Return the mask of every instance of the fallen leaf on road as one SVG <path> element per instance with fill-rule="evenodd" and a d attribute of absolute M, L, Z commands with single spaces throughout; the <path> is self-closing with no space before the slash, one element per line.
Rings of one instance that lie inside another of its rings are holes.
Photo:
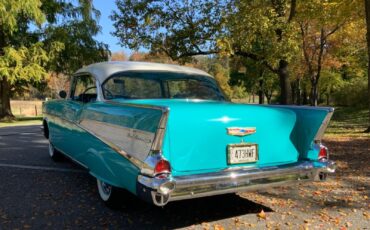
<path fill-rule="evenodd" d="M 215 226 L 214 224 L 214 229 L 217 230 L 224 230 L 224 227 L 218 224 L 216 224 Z"/>
<path fill-rule="evenodd" d="M 266 219 L 266 215 L 264 211 L 262 209 L 261 212 L 256 215 L 261 219 Z"/>
<path fill-rule="evenodd" d="M 240 219 L 238 218 L 234 218 L 234 223 L 236 224 L 240 223 Z"/>
<path fill-rule="evenodd" d="M 202 223 L 203 230 L 209 230 L 210 228 L 210 224 L 208 223 Z"/>

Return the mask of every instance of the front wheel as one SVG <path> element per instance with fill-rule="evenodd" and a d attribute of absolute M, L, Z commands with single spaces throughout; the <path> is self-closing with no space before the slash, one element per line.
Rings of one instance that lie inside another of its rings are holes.
<path fill-rule="evenodd" d="M 120 189 L 109 184 L 105 182 L 98 179 L 97 180 L 97 185 L 100 198 L 101 198 L 108 207 L 113 208 L 117 208 L 122 202 L 121 194 L 121 190 Z"/>
<path fill-rule="evenodd" d="M 63 157 L 61 153 L 56 150 L 51 142 L 49 140 L 49 155 L 52 159 L 54 161 L 60 161 L 62 158 Z"/>

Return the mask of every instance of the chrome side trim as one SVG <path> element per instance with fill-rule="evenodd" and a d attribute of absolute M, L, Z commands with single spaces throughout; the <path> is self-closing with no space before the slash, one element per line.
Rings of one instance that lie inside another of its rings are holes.
<path fill-rule="evenodd" d="M 329 107 L 313 106 L 297 105 L 281 105 L 275 104 L 277 105 L 272 104 L 270 105 L 262 105 L 260 106 L 268 107 L 272 107 L 287 108 L 300 109 L 317 110 L 327 110 L 329 112 L 334 112 L 334 108 L 333 107 Z"/>
<path fill-rule="evenodd" d="M 127 153 L 130 153 L 131 156 L 141 161 L 145 160 L 150 151 L 151 146 L 153 142 L 155 134 L 151 132 L 130 128 L 119 125 L 83 118 L 78 124 L 95 136 L 99 137 L 104 140 L 104 142 L 112 143 L 116 147 Z"/>
<path fill-rule="evenodd" d="M 106 138 L 102 137 L 91 130 L 84 126 L 79 123 L 73 122 L 63 117 L 60 117 L 53 114 L 49 114 L 45 113 L 45 115 L 54 117 L 64 121 L 79 128 L 92 135 L 107 145 L 119 154 L 128 160 L 141 170 L 142 170 L 142 174 L 147 175 L 153 176 L 154 168 L 156 164 L 162 157 L 161 151 L 169 113 L 169 108 L 167 107 L 156 106 L 135 104 L 127 103 L 123 103 L 111 101 L 103 101 L 106 103 L 122 106 L 127 106 L 141 108 L 154 109 L 162 111 L 162 115 L 155 134 L 153 142 L 147 157 L 143 161 L 137 158 L 130 152 L 125 151 L 121 148 L 115 144 L 110 141 L 106 140 Z"/>
<path fill-rule="evenodd" d="M 240 192 L 250 190 L 255 190 L 305 181 L 313 181 L 322 180 L 323 176 L 329 173 L 334 173 L 336 167 L 333 161 L 320 162 L 318 161 L 304 161 L 298 163 L 273 167 L 259 168 L 240 168 L 232 171 L 227 170 L 211 173 L 200 174 L 185 176 L 179 176 L 164 178 L 152 178 L 141 175 L 138 178 L 138 188 L 143 189 L 138 193 L 144 197 L 153 197 L 152 203 L 159 206 L 164 206 L 167 202 L 215 195 Z M 166 182 L 174 183 L 174 190 L 167 194 L 163 194 L 159 188 Z M 157 203 L 162 200 L 166 203 Z M 162 195 L 164 199 L 158 199 Z"/>
<path fill-rule="evenodd" d="M 150 175 L 154 176 L 154 170 L 155 166 L 159 160 L 163 159 L 162 152 L 163 143 L 166 130 L 169 113 L 169 109 L 167 108 L 164 110 L 162 110 L 162 116 L 159 123 L 150 152 L 146 160 L 145 159 L 145 164 L 143 168 L 141 169 L 141 173 L 146 175 Z"/>
<path fill-rule="evenodd" d="M 166 130 L 169 113 L 169 108 L 165 107 L 167 108 L 162 109 L 162 117 L 161 117 L 153 143 L 152 148 L 151 147 L 152 152 L 161 152 L 165 133 Z"/>
<path fill-rule="evenodd" d="M 139 168 L 141 168 L 144 166 L 143 162 L 131 155 L 113 143 L 100 136 L 93 132 L 87 129 L 83 126 L 79 124 L 74 124 L 78 127 L 88 133 L 89 133 L 96 138 L 107 145 L 119 154 L 125 158 L 133 164 Z"/>
<path fill-rule="evenodd" d="M 61 121 L 66 124 L 69 124 L 69 127 L 65 127 L 70 129 L 74 126 L 79 129 L 84 131 L 92 135 L 96 138 L 102 142 L 107 145 L 123 157 L 125 158 L 137 167 L 141 169 L 142 168 L 144 167 L 144 162 L 137 159 L 117 146 L 115 144 L 108 141 L 103 138 L 100 137 L 94 133 L 77 123 L 72 122 L 63 117 L 60 117 L 53 114 L 44 114 L 54 119 L 59 119 L 59 121 Z M 64 125 L 62 124 L 62 126 L 66 126 Z M 64 154 L 67 155 L 69 154 Z"/>
<path fill-rule="evenodd" d="M 115 105 L 141 108 L 154 109 L 162 111 L 162 115 L 157 128 L 152 146 L 150 151 L 147 157 L 141 165 L 140 164 L 141 173 L 145 175 L 153 176 L 154 172 L 154 168 L 156 164 L 159 160 L 163 158 L 162 155 L 162 150 L 164 138 L 167 126 L 168 119 L 169 113 L 169 108 L 167 107 L 148 105 L 142 104 L 138 104 L 124 103 L 108 100 L 104 102 Z"/>
<path fill-rule="evenodd" d="M 324 119 L 314 139 L 315 142 L 320 142 L 328 125 L 330 120 L 333 115 L 334 111 L 334 108 L 330 108 L 328 111 L 328 113 Z"/>

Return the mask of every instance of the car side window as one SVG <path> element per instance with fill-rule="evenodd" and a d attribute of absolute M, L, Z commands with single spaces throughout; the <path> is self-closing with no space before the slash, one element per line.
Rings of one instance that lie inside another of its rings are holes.
<path fill-rule="evenodd" d="M 96 101 L 97 95 L 96 85 L 95 80 L 92 76 L 88 75 L 79 75 L 81 76 L 76 76 L 74 77 L 72 86 L 71 91 L 71 99 L 75 101 L 79 101 L 83 103 L 93 102 Z"/>
<path fill-rule="evenodd" d="M 106 99 L 122 98 L 131 99 L 159 98 L 163 97 L 162 96 L 161 86 L 159 81 L 151 79 L 147 79 L 131 77 L 119 76 L 115 76 L 106 81 L 103 86 L 103 92 Z"/>

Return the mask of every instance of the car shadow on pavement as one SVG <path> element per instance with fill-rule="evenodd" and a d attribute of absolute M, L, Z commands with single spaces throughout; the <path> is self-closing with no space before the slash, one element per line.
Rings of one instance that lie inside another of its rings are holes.
<path fill-rule="evenodd" d="M 162 229 L 170 229 L 186 227 L 194 225 L 230 218 L 248 214 L 255 214 L 260 213 L 262 209 L 266 212 L 272 212 L 270 208 L 243 198 L 236 194 L 225 194 L 227 195 L 222 195 L 172 202 L 163 207 L 157 207 L 142 201 L 132 195 L 126 199 L 123 205 L 113 211 L 123 215 L 131 214 L 134 228 L 148 228 L 153 229 L 157 228 Z M 134 221 L 136 220 L 145 220 L 143 221 Z"/>

